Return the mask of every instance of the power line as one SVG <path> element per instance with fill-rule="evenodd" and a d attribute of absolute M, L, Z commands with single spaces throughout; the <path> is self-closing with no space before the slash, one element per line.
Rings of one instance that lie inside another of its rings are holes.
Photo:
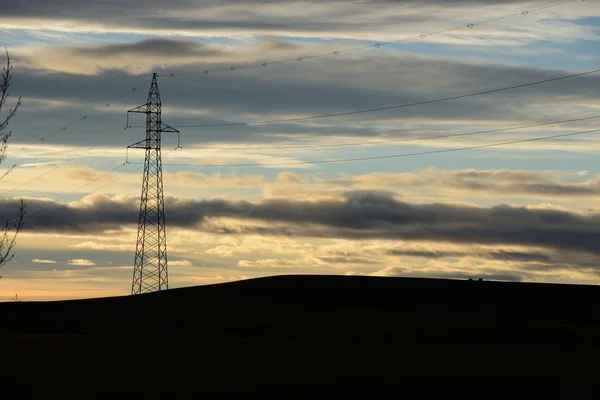
<path fill-rule="evenodd" d="M 247 126 L 283 122 L 289 122 L 337 116 L 357 114 L 430 103 L 450 100 L 517 88 L 577 76 L 583 75 L 600 71 L 599 70 L 577 74 L 506 88 L 497 89 L 465 95 L 416 103 L 372 109 L 354 111 L 350 112 L 289 119 L 262 121 L 251 123 L 234 123 L 209 125 L 181 126 L 184 127 Z M 526 15 L 532 12 L 574 2 L 575 0 L 562 1 L 564 2 L 550 4 L 519 13 L 515 13 L 496 18 L 469 24 L 467 25 L 419 35 L 421 39 L 425 37 L 465 28 L 471 28 L 475 26 L 520 15 Z M 336 55 L 347 52 L 405 41 L 414 38 L 407 38 L 405 39 L 387 42 L 380 42 L 373 45 L 365 46 L 328 53 L 307 56 L 292 60 L 287 60 L 271 62 L 270 64 L 277 64 L 321 57 L 329 55 Z M 4 193 L 0 196 L 4 196 L 40 178 L 74 160 L 96 147 L 96 145 L 88 148 L 82 152 L 55 167 L 24 183 Z M 100 110 L 96 109 L 89 113 L 51 133 L 31 143 L 32 144 L 45 140 L 53 136 L 60 131 L 64 131 L 70 127 L 86 119 Z M 109 107 L 113 103 L 134 92 L 141 86 L 149 81 L 148 79 L 137 86 L 115 98 L 112 102 L 105 103 L 105 107 Z M 265 67 L 267 63 L 237 66 L 238 69 L 261 66 Z M 231 70 L 236 70 L 235 66 L 230 68 L 209 71 L 205 69 L 203 73 Z M 309 147 L 339 147 L 348 145 L 321 145 Z M 478 133 L 466 133 L 468 134 L 450 135 L 443 135 L 438 137 L 458 136 Z M 169 74 L 170 77 L 175 76 L 193 74 L 192 73 Z M 390 142 L 403 140 L 391 140 Z M 291 145 L 286 148 L 293 148 Z"/>
<path fill-rule="evenodd" d="M 280 145 L 265 147 L 224 147 L 202 146 L 180 146 L 184 149 L 201 149 L 224 150 L 261 150 L 284 149 L 307 148 L 327 148 L 336 147 L 363 146 L 403 142 L 427 140 L 453 137 L 457 137 L 491 133 L 536 127 L 558 124 L 581 121 L 600 118 L 600 115 L 593 116 L 541 123 L 517 126 L 513 127 L 454 134 L 448 134 L 432 136 L 395 139 L 367 142 L 363 141 L 350 143 L 321 145 L 300 145 L 280 146 Z M 409 128 L 404 131 L 410 131 Z"/>
<path fill-rule="evenodd" d="M 66 160 L 65 161 L 46 171 L 24 183 L 9 190 L 1 194 L 0 193 L 0 197 L 3 197 L 10 193 L 23 187 L 50 173 L 67 164 L 79 158 L 88 152 L 99 146 L 98 145 L 94 145 L 87 148 L 82 151 L 75 156 Z"/>
<path fill-rule="evenodd" d="M 371 142 L 360 142 L 341 144 L 319 145 L 280 146 L 276 146 L 277 149 L 304 148 L 333 148 L 355 146 L 361 146 L 377 144 L 386 144 L 391 143 L 416 141 L 468 136 L 529 128 L 590 120 L 600 118 L 600 115 L 563 120 L 525 125 L 504 128 L 462 133 L 440 135 L 423 137 L 394 139 Z M 86 149 L 74 157 L 69 159 L 49 170 L 33 178 L 26 182 L 7 191 L 0 195 L 2 197 L 29 184 L 74 160 L 96 147 L 96 145 Z M 270 150 L 274 147 L 225 147 L 181 146 L 182 149 L 201 149 L 224 150 Z"/>
<path fill-rule="evenodd" d="M 456 137 L 460 137 L 522 129 L 559 124 L 589 120 L 600 118 L 600 115 L 563 120 L 525 125 L 504 128 L 462 133 L 440 135 L 423 137 L 394 139 L 370 142 L 360 142 L 340 144 L 320 145 L 275 146 L 278 149 L 309 148 L 334 148 L 354 146 L 365 146 L 377 144 L 382 144 L 428 140 Z M 69 159 L 60 164 L 20 185 L 13 188 L 1 194 L 2 197 L 29 184 L 74 160 L 98 146 L 94 145 L 81 152 L 76 156 Z M 271 150 L 274 146 L 266 147 L 222 147 L 200 146 L 182 146 L 178 148 L 188 149 L 237 150 Z"/>
<path fill-rule="evenodd" d="M 314 55 L 310 55 L 294 59 L 275 61 L 267 63 L 245 65 L 211 70 L 203 70 L 202 73 L 226 71 L 233 71 L 236 69 L 241 69 L 261 66 L 265 67 L 270 64 L 279 64 L 311 59 L 365 49 L 368 48 L 376 48 L 385 45 L 413 39 L 418 37 L 417 36 L 388 42 L 380 42 L 372 45 L 364 46 L 333 52 Z M 577 0 L 570 0 L 551 4 L 532 9 L 528 11 L 526 10 L 519 13 L 514 13 L 492 19 L 469 24 L 467 25 L 434 32 L 419 35 L 418 38 L 422 38 L 464 28 L 471 28 L 475 26 L 484 24 L 521 15 L 527 15 L 532 12 L 562 5 L 576 1 Z M 26 143 L 22 150 L 27 150 L 27 145 L 31 145 L 42 142 L 60 132 L 65 131 L 72 126 L 87 119 L 101 110 L 95 109 L 79 118 L 46 135 L 32 142 Z M 136 90 L 151 80 L 145 80 L 145 81 L 120 95 L 113 100 L 105 103 L 105 107 L 109 107 L 113 103 L 118 101 L 129 94 L 136 91 Z M 194 74 L 201 72 L 176 73 L 169 74 L 170 77 Z M 231 124 L 222 124 L 222 126 L 235 126 Z M 210 126 L 211 125 L 201 125 L 197 127 Z"/>
<path fill-rule="evenodd" d="M 65 131 L 72 126 L 82 121 L 86 120 L 91 116 L 98 113 L 102 108 L 97 108 L 86 114 L 66 125 L 32 142 L 26 143 L 22 148 L 22 150 L 26 150 L 28 145 L 33 145 L 42 142 L 60 132 Z M 104 106 L 106 108 L 110 107 L 112 104 L 120 100 L 131 93 L 136 91 L 136 90 L 151 80 L 145 80 L 145 81 L 134 87 L 128 91 L 120 95 L 114 99 L 105 103 Z"/>
<path fill-rule="evenodd" d="M 550 4 L 528 10 L 524 10 L 520 12 L 509 14 L 495 18 L 459 26 L 442 30 L 421 34 L 387 42 L 379 42 L 369 45 L 361 46 L 348 49 L 318 54 L 309 55 L 295 58 L 275 61 L 226 67 L 215 69 L 207 69 L 200 71 L 195 71 L 180 73 L 161 74 L 160 76 L 165 75 L 171 77 L 184 76 L 200 74 L 206 74 L 218 72 L 222 72 L 261 67 L 266 67 L 270 65 L 282 64 L 299 62 L 305 60 L 320 58 L 330 56 L 338 56 L 343 53 L 348 53 L 373 48 L 379 48 L 380 46 L 398 43 L 416 39 L 423 39 L 427 37 L 467 28 L 468 29 L 481 25 L 518 16 L 526 16 L 531 13 L 545 9 L 551 8 L 574 2 L 579 0 L 569 0 Z"/>
<path fill-rule="evenodd" d="M 358 110 L 346 112 L 330 114 L 325 114 L 312 116 L 287 119 L 283 119 L 260 121 L 252 123 L 237 123 L 217 124 L 197 125 L 177 126 L 178 128 L 201 127 L 249 126 L 275 123 L 290 122 L 325 118 L 329 117 L 353 115 L 393 109 L 396 109 L 429 104 L 465 98 L 494 93 L 562 80 L 570 78 L 582 76 L 600 72 L 600 68 L 595 70 L 587 71 L 553 78 L 500 88 L 436 99 L 377 108 Z M 28 181 L 20 185 L 5 192 L 0 196 L 4 196 L 36 180 L 74 160 L 96 147 L 96 145 L 94 145 L 68 160 Z M 472 133 L 445 136 L 447 137 L 474 134 L 478 134 L 478 132 Z M 326 147 L 340 147 L 343 145 L 330 145 Z M 482 133 L 490 132 L 488 131 Z"/>
<path fill-rule="evenodd" d="M 59 197 L 55 201 L 61 200 L 86 187 L 99 180 L 128 164 L 123 163 L 90 181 L 74 190 Z M 29 216 L 45 208 L 38 208 L 31 212 L 27 212 Z M 24 221 L 26 222 L 39 216 L 45 215 L 45 213 L 29 218 Z M 95 190 L 99 190 L 101 187 Z"/>
<path fill-rule="evenodd" d="M 417 106 L 449 101 L 505 91 L 547 83 L 582 76 L 588 75 L 600 72 L 600 68 L 588 71 L 561 76 L 522 84 L 476 92 L 460 95 L 441 98 L 410 103 L 374 108 L 335 113 L 315 115 L 311 116 L 282 119 L 267 120 L 252 122 L 244 122 L 213 124 L 187 125 L 179 125 L 173 127 L 177 128 L 210 127 L 256 126 L 269 124 L 294 122 L 319 119 L 342 116 L 354 115 Z M 143 126 L 128 126 L 125 128 L 141 127 Z"/>
<path fill-rule="evenodd" d="M 31 179 L 22 184 L 11 189 L 1 194 L 0 196 L 3 197 L 12 192 L 21 188 L 54 171 L 72 161 L 80 157 L 84 154 L 94 149 L 98 145 L 94 145 L 77 154 L 77 155 L 61 163 L 50 169 Z"/>
<path fill-rule="evenodd" d="M 70 192 L 63 195 L 54 200 L 56 202 L 75 193 L 110 174 L 127 165 L 129 163 L 124 163 L 119 165 L 111 170 L 79 187 L 75 189 Z M 118 177 L 99 187 L 76 198 L 75 200 L 77 200 L 94 193 L 126 177 L 142 169 L 142 167 L 139 167 L 132 170 L 125 174 Z M 55 210 L 52 209 L 39 208 L 31 212 L 28 212 L 28 217 L 32 214 L 41 210 L 46 210 L 46 212 L 37 215 L 33 217 L 28 218 L 24 221 L 25 223 L 31 220 L 47 214 Z M 178 149 L 174 149 L 169 151 L 164 154 L 165 156 Z"/>
<path fill-rule="evenodd" d="M 207 74 L 212 72 L 233 71 L 237 69 L 244 69 L 256 67 L 264 67 L 271 65 L 295 62 L 329 56 L 335 56 L 346 53 L 371 48 L 378 48 L 383 45 L 397 43 L 418 38 L 422 39 L 426 37 L 466 28 L 472 28 L 476 26 L 521 15 L 525 16 L 530 13 L 567 4 L 578 0 L 568 0 L 563 2 L 553 3 L 528 10 L 474 23 L 438 31 L 423 34 L 394 41 L 386 42 L 379 42 L 371 45 L 363 46 L 337 51 L 313 55 L 309 55 L 292 59 L 283 60 L 244 65 L 210 70 L 182 73 L 171 73 L 167 75 L 170 77 L 180 76 L 203 73 Z M 95 109 L 90 112 L 46 135 L 32 142 L 26 143 L 22 150 L 25 150 L 27 145 L 33 145 L 39 142 L 43 142 L 61 131 L 65 131 L 72 126 L 87 119 L 101 110 Z M 105 107 L 110 107 L 111 104 L 116 102 L 136 90 L 151 80 L 148 79 L 112 100 L 105 103 Z"/>
<path fill-rule="evenodd" d="M 355 158 L 332 160 L 326 160 L 295 162 L 267 164 L 207 164 L 203 165 L 195 164 L 163 164 L 163 166 L 207 167 L 258 167 L 315 164 L 336 163 L 395 158 L 436 154 L 499 146 L 545 140 L 586 134 L 600 131 L 599 129 L 592 130 L 527 139 L 502 142 L 458 148 L 435 150 L 431 151 L 397 154 L 393 155 Z M 120 165 L 80 187 L 56 199 L 58 201 L 74 193 L 123 167 L 128 164 L 144 164 L 140 163 L 129 162 Z M 83 194 L 75 199 L 80 199 L 97 191 L 129 175 L 142 169 L 144 167 L 139 167 L 89 192 Z M 46 209 L 46 212 L 27 219 L 26 222 L 54 211 L 53 209 Z M 164 154 L 169 154 L 178 149 L 174 149 Z M 32 213 L 45 209 L 40 208 L 33 211 Z"/>
<path fill-rule="evenodd" d="M 456 148 L 427 151 L 421 152 L 396 154 L 394 155 L 353 158 L 327 160 L 305 161 L 277 163 L 259 163 L 237 164 L 179 164 L 175 163 L 167 164 L 163 164 L 163 166 L 203 167 L 261 167 L 284 166 L 299 165 L 318 164 L 337 163 L 373 160 L 395 158 L 435 154 L 460 151 L 483 148 L 514 144 L 538 141 L 557 138 L 573 136 L 585 134 L 600 131 L 600 129 L 596 129 L 586 131 L 548 136 L 542 137 L 495 143 Z M 128 162 L 131 164 L 142 164 L 138 162 Z"/>

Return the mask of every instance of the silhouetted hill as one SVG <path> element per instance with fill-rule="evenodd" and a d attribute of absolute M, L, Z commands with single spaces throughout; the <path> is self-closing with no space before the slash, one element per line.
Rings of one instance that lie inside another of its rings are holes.
<path fill-rule="evenodd" d="M 335 389 L 338 394 L 351 387 L 384 388 L 418 382 L 419 390 L 442 389 L 428 382 L 444 382 L 447 391 L 452 385 L 510 382 L 540 383 L 535 392 L 540 395 L 542 387 L 556 395 L 563 388 L 573 395 L 573 383 L 596 379 L 600 342 L 600 287 L 591 286 L 343 276 L 280 276 L 221 284 L 178 289 L 144 295 L 71 301 L 0 303 L 0 339 L 8 345 L 7 376 L 15 384 L 27 388 L 28 379 L 71 388 L 94 387 L 94 394 L 171 394 L 188 390 L 220 394 L 270 390 Z M 153 389 L 131 387 L 131 381 L 157 382 Z"/>

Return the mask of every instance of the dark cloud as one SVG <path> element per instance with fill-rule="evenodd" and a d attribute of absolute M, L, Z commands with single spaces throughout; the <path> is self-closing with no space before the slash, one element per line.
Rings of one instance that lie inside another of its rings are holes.
<path fill-rule="evenodd" d="M 136 56 L 137 55 L 150 55 L 156 57 L 162 57 L 175 56 L 179 57 L 186 56 L 196 56 L 200 55 L 211 56 L 216 56 L 221 55 L 225 52 L 215 48 L 210 48 L 206 45 L 195 41 L 189 40 L 162 38 L 149 38 L 135 42 L 113 43 L 91 46 L 76 47 L 68 49 L 72 56 L 95 57 L 99 56 L 110 57 L 120 55 Z"/>
<path fill-rule="evenodd" d="M 513 194 L 524 193 L 533 195 L 556 196 L 596 196 L 600 194 L 600 181 L 596 179 L 590 180 L 582 183 L 580 182 L 566 183 L 554 181 L 546 174 L 533 171 L 515 171 L 507 170 L 485 171 L 460 171 L 446 177 L 442 184 L 453 189 L 465 189 L 469 191 L 480 191 L 507 194 Z"/>
<path fill-rule="evenodd" d="M 168 225 L 198 229 L 223 234 L 254 234 L 356 239 L 372 239 L 381 238 L 406 241 L 428 241 L 465 244 L 508 245 L 533 246 L 600 254 L 597 242 L 600 232 L 600 214 L 584 215 L 566 211 L 500 205 L 488 208 L 445 204 L 412 204 L 395 200 L 384 193 L 347 194 L 346 199 L 314 202 L 277 199 L 255 202 L 218 199 L 199 201 L 168 198 L 166 208 Z M 68 231 L 96 233 L 128 224 L 136 224 L 138 208 L 136 198 L 117 200 L 98 195 L 82 205 L 72 206 L 37 200 L 29 200 L 30 211 L 42 207 L 54 210 L 29 221 L 26 228 L 32 231 Z M 493 258 L 518 261 L 544 260 L 543 254 L 497 252 L 489 256 Z M 12 218 L 16 203 L 4 201 L 0 214 L 1 219 Z M 223 216 L 239 221 L 237 225 L 221 226 L 218 221 Z M 262 226 L 249 225 L 244 221 L 261 222 Z"/>
<path fill-rule="evenodd" d="M 48 200 L 30 199 L 26 200 L 28 213 L 26 219 L 29 231 L 47 231 L 88 233 L 98 232 L 108 229 L 117 229 L 124 225 L 135 223 L 137 219 L 136 215 L 139 210 L 139 202 L 137 206 L 133 199 L 122 201 L 114 201 L 105 196 L 95 197 L 93 203 L 74 207 Z M 12 220 L 15 216 L 17 202 L 4 200 L 0 211 L 0 220 Z"/>
<path fill-rule="evenodd" d="M 42 70 L 46 69 L 54 71 L 87 75 L 94 75 L 106 70 L 144 71 L 150 67 L 171 65 L 176 66 L 204 62 L 214 63 L 223 62 L 241 62 L 261 59 L 263 52 L 284 52 L 288 54 L 301 47 L 291 42 L 283 42 L 273 36 L 264 36 L 259 38 L 250 45 L 233 47 L 216 44 L 209 44 L 187 38 L 155 37 L 147 38 L 136 41 L 122 42 L 111 42 L 96 44 L 87 44 L 71 46 L 57 45 L 38 48 L 31 54 L 17 54 L 16 60 L 22 62 L 29 67 Z"/>
<path fill-rule="evenodd" d="M 462 257 L 467 255 L 466 253 L 458 252 L 437 251 L 413 250 L 395 249 L 391 249 L 386 252 L 387 255 L 398 256 L 414 257 L 418 257 L 434 259 L 438 259 L 448 257 Z"/>
<path fill-rule="evenodd" d="M 525 252 L 509 251 L 499 250 L 501 251 L 490 252 L 488 256 L 493 259 L 504 261 L 510 261 L 533 262 L 548 262 L 552 259 L 550 255 L 538 252 Z"/>
<path fill-rule="evenodd" d="M 589 275 L 593 277 L 597 277 L 600 276 L 600 269 L 598 263 L 580 262 L 574 260 L 571 262 L 564 262 L 556 261 L 550 262 L 528 263 L 520 266 L 520 271 L 524 273 L 533 275 L 538 273 L 551 274 L 561 270 L 581 273 L 583 275 Z"/>
<path fill-rule="evenodd" d="M 506 261 L 535 262 L 549 262 L 552 258 L 550 255 L 539 252 L 507 251 L 503 250 L 488 252 L 490 253 L 474 253 L 447 251 L 441 251 L 429 250 L 431 251 L 421 250 L 390 249 L 385 254 L 395 256 L 418 257 L 434 259 L 439 259 L 449 257 L 456 257 L 456 258 L 472 256 L 476 256 L 480 258 L 486 258 L 495 260 Z"/>
<path fill-rule="evenodd" d="M 521 193 L 558 196 L 597 196 L 600 192 L 600 185 L 594 181 L 594 185 L 586 186 L 579 184 L 549 183 L 544 184 L 504 185 L 479 183 L 471 182 L 472 183 L 456 185 L 463 189 L 467 189 L 475 191 L 484 191 L 508 194 Z"/>

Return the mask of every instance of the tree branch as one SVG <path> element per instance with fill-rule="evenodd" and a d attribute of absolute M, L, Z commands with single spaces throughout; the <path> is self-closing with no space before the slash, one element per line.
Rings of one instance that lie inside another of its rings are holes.
<path fill-rule="evenodd" d="M 11 252 L 15 245 L 17 236 L 23 228 L 25 215 L 27 215 L 26 206 L 23 200 L 21 200 L 19 211 L 16 218 L 10 221 L 6 221 L 2 231 L 0 242 L 0 268 L 10 261 L 11 261 L 14 256 Z"/>
<path fill-rule="evenodd" d="M 12 134 L 12 131 L 4 132 L 8 125 L 11 119 L 15 116 L 18 109 L 22 103 L 21 97 L 19 97 L 13 108 L 9 109 L 7 116 L 0 123 L 0 164 L 6 159 L 6 152 L 8 145 L 8 141 Z M 4 108 L 10 95 L 9 91 L 10 83 L 12 79 L 12 65 L 8 51 L 5 47 L 6 52 L 7 62 L 6 67 L 3 67 L 2 74 L 0 77 L 0 112 Z M 0 178 L 1 179 L 5 177 L 15 167 L 13 166 L 6 171 Z"/>
<path fill-rule="evenodd" d="M 15 219 L 6 221 L 3 228 L 0 231 L 0 269 L 13 258 L 12 250 L 16 244 L 16 238 L 23 228 L 25 220 L 26 208 L 24 201 L 21 199 L 19 210 Z M 0 165 L 6 158 L 6 152 L 12 132 L 4 132 L 10 121 L 16 114 L 17 110 L 21 104 L 20 96 L 14 107 L 9 110 L 7 116 L 0 123 Z M 6 48 L 7 64 L 3 69 L 0 78 L 0 112 L 4 107 L 9 97 L 9 88 L 12 77 L 12 66 L 9 54 Z M 4 173 L 0 175 L 0 180 L 13 170 L 15 166 L 13 165 Z"/>

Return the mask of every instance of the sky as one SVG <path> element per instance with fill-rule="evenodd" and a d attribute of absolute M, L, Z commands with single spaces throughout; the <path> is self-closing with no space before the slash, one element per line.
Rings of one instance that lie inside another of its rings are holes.
<path fill-rule="evenodd" d="M 597 163 L 600 132 L 522 142 L 526 140 L 600 129 L 600 72 L 506 90 L 435 102 L 431 101 L 557 78 L 600 68 L 600 6 L 597 0 L 558 2 L 546 1 L 443 0 L 301 1 L 277 2 L 264 0 L 206 1 L 32 0 L 2 4 L 0 43 L 8 49 L 14 66 L 10 102 L 21 96 L 24 102 L 9 126 L 13 133 L 2 169 L 15 164 L 15 169 L 0 181 L 0 220 L 14 218 L 20 198 L 25 200 L 29 212 L 12 261 L 1 269 L 0 300 L 46 300 L 128 295 L 131 290 L 144 152 L 125 148 L 145 137 L 143 116 L 132 114 L 127 130 L 127 110 L 145 103 L 152 73 L 158 73 L 163 121 L 181 131 L 179 145 L 176 133 L 163 134 L 163 168 L 170 288 L 181 287 L 284 274 L 325 274 L 445 278 L 588 284 L 600 284 L 600 168 Z M 304 118 L 425 102 L 385 110 L 308 119 Z M 250 124 L 201 127 L 242 122 Z"/>

